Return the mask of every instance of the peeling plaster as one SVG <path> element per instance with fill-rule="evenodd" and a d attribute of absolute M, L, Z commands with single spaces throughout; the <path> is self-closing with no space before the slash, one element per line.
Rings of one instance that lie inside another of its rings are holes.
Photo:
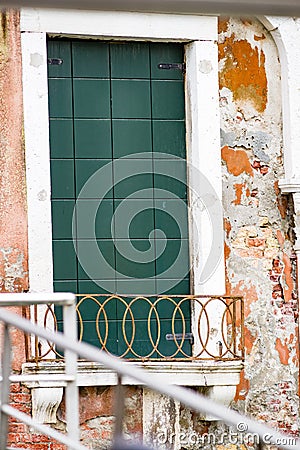
<path fill-rule="evenodd" d="M 227 293 L 233 295 L 243 295 L 245 303 L 245 335 L 246 355 L 245 368 L 235 397 L 235 407 L 274 426 L 294 433 L 299 430 L 298 399 L 297 319 L 298 315 L 297 304 L 295 254 L 294 256 L 293 213 L 291 199 L 281 196 L 277 180 L 283 177 L 281 108 L 280 87 L 280 68 L 276 46 L 268 33 L 256 20 L 246 21 L 230 18 L 220 22 L 220 96 L 223 173 L 223 202 L 226 228 L 225 241 Z M 246 82 L 248 87 L 242 96 L 238 85 L 244 83 L 243 76 L 247 71 Z M 253 70 L 257 73 L 254 77 L 249 77 Z"/>
<path fill-rule="evenodd" d="M 225 87 L 229 88 L 232 92 L 234 101 L 251 102 L 258 112 L 262 112 L 266 109 L 268 89 L 265 67 L 265 55 L 262 49 L 259 48 L 259 43 L 254 46 L 246 39 L 237 38 L 232 29 L 227 33 L 222 31 L 222 37 L 219 44 L 220 72 L 219 76 L 220 84 L 220 88 Z"/>
<path fill-rule="evenodd" d="M 252 176 L 253 174 L 253 170 L 250 163 L 246 153 L 244 150 L 236 150 L 231 148 L 225 145 L 222 149 L 222 158 L 226 165 L 228 170 L 232 175 L 237 176 L 243 173 L 246 173 Z"/>
<path fill-rule="evenodd" d="M 27 242 L 27 218 L 26 195 L 23 126 L 22 84 L 21 69 L 21 53 L 19 19 L 19 12 L 12 10 L 1 11 L 0 44 L 0 176 L 0 284 L 0 291 L 5 292 L 21 292 L 28 289 L 28 278 L 27 267 L 28 263 Z"/>
<path fill-rule="evenodd" d="M 0 276 L 0 291 L 5 292 L 19 292 L 20 288 L 22 285 L 22 281 L 28 275 L 24 268 L 24 255 L 12 248 L 0 248 L 1 258 L 1 265 L 3 264 L 4 273 L 3 276 Z"/>
<path fill-rule="evenodd" d="M 270 145 L 271 140 L 271 136 L 264 132 L 260 131 L 248 132 L 247 130 L 243 130 L 240 134 L 236 134 L 233 132 L 229 132 L 227 133 L 223 130 L 221 130 L 221 146 L 228 146 L 232 148 L 241 147 L 247 149 L 251 149 L 255 157 L 262 161 L 266 163 L 270 163 L 270 158 L 267 153 Z"/>

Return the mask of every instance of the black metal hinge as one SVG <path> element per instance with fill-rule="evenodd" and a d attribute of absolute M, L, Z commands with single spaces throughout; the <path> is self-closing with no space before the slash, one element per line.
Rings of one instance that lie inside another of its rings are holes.
<path fill-rule="evenodd" d="M 49 65 L 61 65 L 63 64 L 63 60 L 59 58 L 48 58 L 48 60 L 47 60 Z"/>
<path fill-rule="evenodd" d="M 179 70 L 183 72 L 181 73 L 185 73 L 186 69 L 186 67 L 185 63 L 159 63 L 157 67 L 160 69 L 167 70 Z"/>
<path fill-rule="evenodd" d="M 188 333 L 184 334 L 177 333 L 175 334 L 166 334 L 165 338 L 169 341 L 174 341 L 176 340 L 179 345 L 182 340 L 189 340 L 192 346 L 194 342 L 194 338 L 192 333 Z"/>

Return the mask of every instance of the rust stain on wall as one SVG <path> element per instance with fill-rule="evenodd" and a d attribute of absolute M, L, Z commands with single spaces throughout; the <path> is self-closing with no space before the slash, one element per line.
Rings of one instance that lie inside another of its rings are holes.
<path fill-rule="evenodd" d="M 254 40 L 256 41 L 260 41 L 266 39 L 266 37 L 263 33 L 259 36 L 260 35 L 254 35 Z"/>
<path fill-rule="evenodd" d="M 277 179 L 274 184 L 274 188 L 276 196 L 277 206 L 278 208 L 282 219 L 285 219 L 287 214 L 287 210 L 288 204 L 287 197 L 281 194 L 281 192 L 279 188 L 279 183 Z"/>
<path fill-rule="evenodd" d="M 292 358 L 292 362 L 298 367 L 299 367 L 300 355 L 299 335 L 299 327 L 297 326 L 295 330 L 295 354 Z M 299 391 L 298 395 L 300 396 L 300 373 L 299 376 Z M 292 336 L 291 334 L 291 338 L 292 340 Z"/>
<path fill-rule="evenodd" d="M 286 302 L 291 301 L 294 288 L 294 282 L 292 276 L 292 267 L 290 259 L 286 253 L 283 253 L 282 260 L 283 258 L 284 267 L 283 271 L 284 275 L 284 299 Z"/>
<path fill-rule="evenodd" d="M 224 146 L 221 151 L 221 155 L 223 160 L 226 164 L 228 172 L 235 176 L 242 174 L 243 172 L 247 173 L 253 177 L 253 170 L 249 161 L 246 151 L 242 150 L 235 150 L 227 146 Z"/>
<path fill-rule="evenodd" d="M 229 21 L 228 17 L 220 17 L 218 21 L 218 33 L 226 32 L 228 28 L 229 22 Z"/>
<path fill-rule="evenodd" d="M 278 338 L 277 337 L 275 347 L 278 352 L 281 364 L 288 365 L 289 357 L 289 355 L 290 353 L 286 343 L 282 343 L 282 341 Z"/>
<path fill-rule="evenodd" d="M 242 204 L 241 203 L 241 200 L 243 191 L 244 183 L 236 183 L 238 184 L 234 184 L 234 188 L 236 193 L 236 197 L 234 201 L 233 200 L 233 204 L 238 205 Z"/>
<path fill-rule="evenodd" d="M 240 381 L 238 385 L 237 384 L 236 392 L 234 400 L 236 402 L 240 400 L 245 400 L 245 398 L 249 390 L 250 384 L 249 380 L 245 377 L 245 371 L 244 368 L 241 372 L 240 377 Z"/>
<path fill-rule="evenodd" d="M 231 224 L 229 220 L 230 219 L 224 218 L 224 230 L 225 228 L 227 238 L 229 237 L 231 230 L 232 229 Z"/>
<path fill-rule="evenodd" d="M 285 238 L 283 234 L 280 230 L 277 230 L 277 233 L 276 233 L 279 244 L 282 251 L 282 260 L 283 268 L 281 272 L 281 276 L 279 282 L 281 288 L 283 299 L 284 297 L 285 302 L 289 302 L 293 298 L 294 286 L 294 282 L 292 274 L 293 270 L 291 260 L 287 254 L 283 251 L 284 247 Z"/>
<path fill-rule="evenodd" d="M 242 201 L 242 198 L 243 194 L 247 197 L 251 196 L 250 195 L 250 191 L 248 187 L 246 187 L 246 183 L 237 183 L 233 185 L 236 193 L 236 197 L 234 201 L 233 200 L 233 204 L 237 205 L 241 205 Z"/>
<path fill-rule="evenodd" d="M 230 295 L 237 296 L 242 296 L 244 297 L 244 301 L 245 317 L 247 317 L 250 313 L 250 308 L 251 304 L 252 304 L 258 300 L 258 297 L 255 286 L 246 283 L 242 281 L 241 281 L 237 284 L 231 290 Z"/>
<path fill-rule="evenodd" d="M 249 355 L 250 355 L 256 339 L 256 337 L 252 335 L 252 334 L 249 329 L 245 326 L 244 331 L 244 339 L 246 354 Z"/>
<path fill-rule="evenodd" d="M 258 112 L 263 112 L 266 108 L 268 92 L 266 71 L 265 68 L 265 57 L 264 52 L 256 47 L 252 48 L 251 44 L 246 40 L 236 40 L 234 33 L 231 36 L 226 38 L 219 46 L 219 59 L 223 62 L 223 66 L 220 72 L 219 77 L 220 88 L 226 87 L 232 91 L 234 100 L 250 101 Z M 223 30 L 226 26 L 222 24 Z"/>
<path fill-rule="evenodd" d="M 283 233 L 279 230 L 277 230 L 276 233 L 277 239 L 281 248 L 283 248 L 284 242 L 284 237 Z"/>

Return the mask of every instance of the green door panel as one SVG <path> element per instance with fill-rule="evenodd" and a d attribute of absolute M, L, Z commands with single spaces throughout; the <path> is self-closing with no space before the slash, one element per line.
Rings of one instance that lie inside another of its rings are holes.
<path fill-rule="evenodd" d="M 92 239 L 94 236 L 97 239 L 111 238 L 113 234 L 112 231 L 113 223 L 114 203 L 112 199 L 105 199 L 100 201 L 96 199 L 86 199 L 82 200 L 78 200 L 76 212 L 80 212 L 76 216 L 78 229 L 77 234 L 78 239 Z M 87 218 L 91 218 L 94 217 L 94 220 L 87 220 Z"/>
<path fill-rule="evenodd" d="M 186 155 L 185 140 L 185 122 L 182 120 L 153 120 L 153 152 L 162 153 L 162 155 L 157 154 L 156 158 L 170 159 L 173 155 L 177 157 L 185 159 Z"/>
<path fill-rule="evenodd" d="M 153 178 L 153 160 L 142 158 L 133 160 L 129 159 L 123 160 L 122 162 L 118 161 L 114 162 L 113 167 L 114 189 L 114 197 L 120 199 L 125 199 L 130 196 L 134 196 L 136 199 L 140 198 L 146 199 L 153 198 L 153 189 L 154 185 Z"/>
<path fill-rule="evenodd" d="M 171 160 L 162 159 L 158 159 L 154 161 L 154 178 L 155 196 L 158 200 L 158 198 L 169 198 L 171 199 L 176 198 L 187 199 L 187 189 L 186 168 L 186 164 L 184 160 L 171 159 Z"/>
<path fill-rule="evenodd" d="M 72 82 L 70 78 L 51 78 L 48 80 L 49 98 L 49 113 L 51 118 L 71 118 L 73 113 L 72 110 Z"/>
<path fill-rule="evenodd" d="M 123 119 L 119 120 L 112 120 L 113 134 L 112 138 L 114 146 L 114 158 L 118 158 L 130 155 L 134 158 L 137 153 L 145 153 L 143 157 L 152 159 L 152 120 L 137 120 L 133 119 L 127 120 Z"/>
<path fill-rule="evenodd" d="M 104 119 L 110 117 L 110 85 L 109 80 L 95 79 L 73 79 L 73 91 L 74 113 L 74 118 L 87 118 Z"/>
<path fill-rule="evenodd" d="M 189 246 L 186 168 L 184 77 L 180 70 L 162 70 L 157 67 L 159 63 L 182 63 L 184 59 L 183 45 L 179 44 L 136 42 L 111 42 L 53 38 L 48 40 L 48 57 L 63 59 L 63 64 L 48 66 L 49 94 L 54 279 L 54 291 L 68 291 L 95 296 L 78 302 L 78 331 L 83 340 L 99 347 L 105 345 L 108 351 L 129 358 L 143 357 L 160 358 L 160 352 L 168 357 L 182 358 L 175 341 L 166 339 L 166 334 L 190 332 L 190 303 L 185 300 L 178 309 L 178 298 L 159 300 L 156 306 L 157 316 L 150 306 L 159 299 L 158 294 L 185 295 L 190 294 L 189 265 Z M 191 343 L 184 339 L 181 350 L 191 354 Z M 109 299 L 102 294 L 123 294 L 123 300 Z M 58 327 L 62 326 L 61 310 L 56 308 Z M 134 323 L 127 307 L 130 302 Z M 104 179 L 109 187 L 103 192 Z M 140 295 L 147 297 L 135 300 Z"/>
<path fill-rule="evenodd" d="M 77 253 L 79 260 L 87 261 L 84 267 L 78 261 L 78 279 L 80 280 L 84 279 L 99 280 L 114 279 L 116 263 L 114 244 L 112 240 L 81 240 L 77 240 Z M 101 260 L 99 257 L 99 251 L 101 255 Z"/>
<path fill-rule="evenodd" d="M 155 221 L 156 229 L 163 231 L 168 239 L 188 239 L 188 208 L 187 204 L 184 200 L 180 199 L 175 199 L 155 199 L 154 203 Z"/>
<path fill-rule="evenodd" d="M 114 201 L 115 217 L 114 232 L 115 238 L 122 239 L 144 239 L 149 243 L 148 237 L 154 228 L 154 203 L 153 199 L 127 199 Z M 129 224 L 129 226 L 124 226 L 124 224 Z M 143 248 L 143 250 L 147 250 L 147 248 Z"/>
<path fill-rule="evenodd" d="M 54 280 L 77 280 L 77 262 L 76 255 L 72 240 L 53 240 L 53 258 L 55 262 L 54 267 Z"/>
<path fill-rule="evenodd" d="M 73 123 L 73 119 L 62 119 L 52 118 L 49 123 L 50 139 L 51 152 L 52 158 L 74 158 Z"/>
<path fill-rule="evenodd" d="M 52 235 L 53 239 L 68 239 L 72 234 L 72 222 L 73 212 L 75 204 L 75 200 L 58 200 L 52 199 L 52 220 L 53 224 L 52 229 Z"/>
<path fill-rule="evenodd" d="M 184 107 L 184 100 L 183 81 L 175 81 L 152 80 L 152 111 L 153 119 L 164 119 L 183 120 L 185 116 Z"/>
<path fill-rule="evenodd" d="M 74 124 L 75 157 L 75 158 L 92 159 L 112 159 L 111 127 L 111 121 L 108 119 L 75 119 Z"/>
<path fill-rule="evenodd" d="M 112 43 L 110 46 L 111 70 L 111 77 L 121 79 L 150 79 L 150 57 L 149 46 L 143 43 L 133 42 L 131 43 Z"/>
<path fill-rule="evenodd" d="M 112 179 L 112 168 L 109 159 L 76 159 L 75 162 L 76 189 L 76 195 L 79 196 L 80 192 L 92 175 L 96 174 L 99 171 L 105 166 L 108 165 L 106 175 L 109 179 L 109 183 L 113 184 Z M 98 199 L 102 191 L 97 181 L 92 184 L 89 184 L 89 188 L 88 192 L 89 198 Z M 106 197 L 111 198 L 112 196 L 112 192 L 108 192 Z"/>
<path fill-rule="evenodd" d="M 60 39 L 58 40 L 49 40 L 47 44 L 47 48 L 48 58 L 60 59 L 64 62 L 60 65 L 48 65 L 48 75 L 49 79 L 54 78 L 70 78 L 72 73 L 71 64 L 71 40 L 64 40 Z"/>
<path fill-rule="evenodd" d="M 74 165 L 74 161 L 71 159 L 51 159 L 51 191 L 52 199 L 75 199 L 75 188 Z"/>
<path fill-rule="evenodd" d="M 95 41 L 94 42 L 88 41 L 72 41 L 72 60 L 73 78 L 109 78 L 109 49 L 106 43 Z"/>
<path fill-rule="evenodd" d="M 183 80 L 183 73 L 179 70 L 162 70 L 158 68 L 158 64 L 163 63 L 181 63 L 184 61 L 184 57 L 183 46 L 176 44 L 164 44 L 150 43 L 151 67 L 151 79 L 174 80 Z"/>
<path fill-rule="evenodd" d="M 151 113 L 150 80 L 112 80 L 112 117 L 115 119 L 151 119 Z"/>

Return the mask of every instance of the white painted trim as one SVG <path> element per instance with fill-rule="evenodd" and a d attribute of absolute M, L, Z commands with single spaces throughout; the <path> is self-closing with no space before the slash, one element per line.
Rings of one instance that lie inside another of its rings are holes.
<path fill-rule="evenodd" d="M 225 290 L 223 218 L 222 199 L 222 185 L 220 139 L 220 124 L 218 82 L 218 52 L 217 43 L 213 41 L 196 41 L 186 46 L 187 81 L 186 92 L 187 118 L 187 150 L 189 174 L 190 198 L 190 228 L 192 263 L 195 294 L 207 294 L 224 295 Z"/>
<path fill-rule="evenodd" d="M 53 288 L 52 249 L 52 233 L 51 220 L 49 144 L 48 109 L 47 62 L 46 49 L 46 33 L 22 33 L 21 37 L 22 53 L 23 87 L 24 121 L 27 189 L 28 221 L 29 282 L 30 292 L 52 292 Z"/>
<path fill-rule="evenodd" d="M 216 42 L 217 32 L 217 18 L 213 17 L 131 13 L 101 12 L 23 9 L 21 15 L 25 128 L 28 198 L 29 230 L 29 268 L 30 290 L 35 291 L 52 290 L 51 216 L 49 160 L 49 139 L 48 116 L 46 33 L 80 36 L 84 35 L 98 37 L 143 39 L 184 41 L 189 40 L 198 41 L 189 47 L 187 62 L 188 85 L 187 96 L 192 97 L 188 109 L 187 131 L 189 136 L 187 148 L 189 162 L 205 174 L 212 182 L 217 194 L 221 199 L 221 176 L 218 95 L 218 85 L 217 46 Z M 205 283 L 195 283 L 194 293 L 223 294 L 225 289 L 225 268 L 222 258 L 218 268 Z M 195 243 L 193 249 L 192 264 L 197 265 L 196 278 L 200 280 L 203 267 L 197 263 L 201 260 L 198 250 L 207 254 L 207 245 L 210 225 L 202 215 L 200 219 L 202 230 L 199 236 L 200 243 Z M 214 216 L 213 221 L 219 228 L 219 236 L 223 237 L 223 225 L 220 217 Z"/>
<path fill-rule="evenodd" d="M 139 39 L 184 41 L 201 40 L 216 40 L 217 36 L 216 17 L 188 15 L 143 13 L 127 12 L 92 11 L 76 10 L 50 9 L 43 9 L 23 8 L 21 18 L 21 31 L 36 32 L 40 32 L 57 35 L 62 34 L 73 36 L 92 36 L 102 38 Z"/>

